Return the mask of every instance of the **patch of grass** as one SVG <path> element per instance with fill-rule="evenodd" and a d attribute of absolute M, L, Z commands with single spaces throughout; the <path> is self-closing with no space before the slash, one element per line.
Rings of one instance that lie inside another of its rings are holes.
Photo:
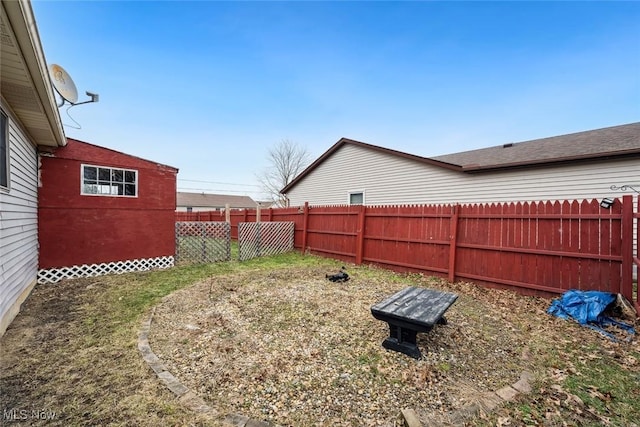
<path fill-rule="evenodd" d="M 640 413 L 640 374 L 631 372 L 609 357 L 603 357 L 587 362 L 579 362 L 576 369 L 576 373 L 568 376 L 564 383 L 565 389 L 577 396 L 589 407 L 595 408 L 598 413 L 608 417 L 615 416 L 615 425 L 628 425 L 632 422 L 636 422 Z M 636 359 L 635 365 L 640 361 L 637 353 L 628 356 Z"/>
<path fill-rule="evenodd" d="M 529 404 L 523 404 L 518 407 L 519 419 L 526 425 L 537 425 L 539 421 L 536 419 L 538 418 L 535 413 L 536 411 L 532 409 Z"/>
<path fill-rule="evenodd" d="M 374 378 L 378 378 L 381 374 L 379 367 L 382 360 L 382 357 L 379 352 L 367 352 L 357 357 L 358 363 L 361 367 L 365 368 L 365 373 L 369 376 Z"/>
<path fill-rule="evenodd" d="M 499 420 L 518 421 L 528 425 L 565 426 L 599 426 L 604 425 L 623 427 L 636 423 L 640 416 L 640 353 L 635 350 L 637 343 L 627 344 L 614 343 L 572 322 L 561 322 L 568 331 L 561 333 L 547 331 L 546 336 L 537 336 L 530 342 L 533 370 L 546 373 L 535 384 L 532 393 L 520 396 L 516 401 L 506 404 L 497 411 L 484 419 L 474 420 L 473 426 L 494 426 Z"/>
<path fill-rule="evenodd" d="M 285 266 L 298 265 L 302 267 L 317 266 L 336 266 L 335 261 L 315 257 L 303 256 L 296 252 L 290 252 L 274 256 L 258 258 L 242 262 L 236 261 L 208 264 L 199 264 L 179 266 L 170 269 L 139 273 L 133 273 L 120 276 L 109 276 L 114 282 L 126 282 L 121 285 L 114 286 L 109 297 L 113 301 L 116 308 L 112 313 L 116 315 L 120 321 L 126 323 L 137 320 L 139 316 L 165 296 L 179 289 L 202 280 L 216 276 L 248 270 L 257 270 L 262 271 L 275 269 Z"/>
<path fill-rule="evenodd" d="M 379 353 L 375 353 L 369 352 L 358 356 L 358 363 L 362 365 L 368 365 L 374 367 L 380 362 L 381 358 L 380 354 Z"/>
<path fill-rule="evenodd" d="M 451 369 L 451 364 L 447 362 L 442 362 L 438 364 L 438 369 L 443 372 L 445 373 L 450 371 Z"/>

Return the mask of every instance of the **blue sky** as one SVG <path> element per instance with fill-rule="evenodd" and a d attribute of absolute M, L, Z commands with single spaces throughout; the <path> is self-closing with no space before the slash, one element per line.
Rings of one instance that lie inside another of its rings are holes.
<path fill-rule="evenodd" d="M 285 138 L 305 146 L 315 159 L 343 136 L 426 157 L 640 121 L 640 2 L 355 2 L 57 1 L 33 0 L 33 7 L 47 62 L 62 65 L 74 80 L 83 102 L 86 90 L 100 94 L 100 103 L 75 106 L 68 111 L 81 129 L 67 116 L 67 104 L 59 110 L 68 136 L 179 168 L 178 189 L 228 194 L 244 194 L 260 199 L 256 175 L 267 167 L 267 150 Z"/>

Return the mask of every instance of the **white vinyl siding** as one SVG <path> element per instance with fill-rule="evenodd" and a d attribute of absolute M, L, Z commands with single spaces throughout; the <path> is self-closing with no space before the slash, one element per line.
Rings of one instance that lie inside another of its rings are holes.
<path fill-rule="evenodd" d="M 620 197 L 623 193 L 610 190 L 611 185 L 636 184 L 640 183 L 640 159 L 612 160 L 590 163 L 560 165 L 548 167 L 471 174 L 453 171 L 351 144 L 345 144 L 296 185 L 287 195 L 291 206 L 301 206 L 307 201 L 313 205 L 326 205 L 345 204 L 345 193 L 354 188 L 366 188 L 366 205 L 469 203 L 555 200 L 576 200 L 609 197 Z"/>
<path fill-rule="evenodd" d="M 0 190 L 0 336 L 17 311 L 21 300 L 35 283 L 37 276 L 38 261 L 37 206 L 38 200 L 37 191 L 38 169 L 36 148 L 29 141 L 9 115 L 8 125 L 9 129 L 9 189 Z"/>

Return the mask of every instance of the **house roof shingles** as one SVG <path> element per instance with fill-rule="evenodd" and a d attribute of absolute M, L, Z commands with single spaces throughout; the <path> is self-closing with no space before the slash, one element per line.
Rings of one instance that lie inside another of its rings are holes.
<path fill-rule="evenodd" d="M 640 153 L 640 122 L 626 125 L 617 126 L 522 142 L 507 144 L 481 149 L 433 157 L 432 159 L 456 165 L 467 171 L 542 164 L 565 161 L 606 157 Z"/>
<path fill-rule="evenodd" d="M 182 207 L 202 207 L 219 208 L 224 207 L 228 203 L 231 208 L 255 208 L 257 204 L 250 196 L 226 195 L 199 193 L 177 192 L 177 206 Z"/>

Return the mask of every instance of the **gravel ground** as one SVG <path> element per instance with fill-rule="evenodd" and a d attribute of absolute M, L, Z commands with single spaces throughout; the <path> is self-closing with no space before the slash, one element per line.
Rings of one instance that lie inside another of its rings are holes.
<path fill-rule="evenodd" d="M 268 272 L 254 271 L 214 278 L 169 295 L 156 308 L 150 335 L 150 345 L 173 374 L 222 413 L 237 413 L 281 425 L 396 426 L 400 408 L 413 408 L 423 417 L 437 417 L 475 402 L 480 394 L 514 383 L 526 367 L 527 351 L 525 335 L 531 331 L 530 315 L 544 319 L 548 300 L 518 296 L 511 292 L 485 289 L 466 283 L 451 284 L 438 279 L 419 276 L 402 276 L 365 268 L 350 271 L 351 281 L 336 284 L 325 279 L 325 271 L 317 267 L 284 269 Z M 388 334 L 388 326 L 372 317 L 369 307 L 410 284 L 458 293 L 459 298 L 446 314 L 448 325 L 437 325 L 430 333 L 417 335 L 423 358 L 419 360 L 382 348 L 381 344 Z"/>

